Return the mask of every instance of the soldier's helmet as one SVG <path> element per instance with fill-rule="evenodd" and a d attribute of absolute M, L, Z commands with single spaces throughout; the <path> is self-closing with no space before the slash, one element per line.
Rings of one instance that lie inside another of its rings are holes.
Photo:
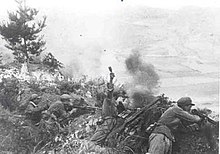
<path fill-rule="evenodd" d="M 60 96 L 60 99 L 63 100 L 70 100 L 71 98 L 71 96 L 67 94 L 64 94 Z"/>
<path fill-rule="evenodd" d="M 38 96 L 38 94 L 32 94 L 30 98 L 30 101 L 40 98 L 42 97 Z"/>
<path fill-rule="evenodd" d="M 64 94 L 60 96 L 60 99 L 62 103 L 66 106 L 72 106 L 73 105 L 71 101 L 72 96 L 71 98 L 71 96 L 67 94 Z"/>
<path fill-rule="evenodd" d="M 177 101 L 177 105 L 180 106 L 185 106 L 190 105 L 194 106 L 195 104 L 192 103 L 192 99 L 189 97 L 183 97 L 181 98 Z"/>
<path fill-rule="evenodd" d="M 42 86 L 41 88 L 40 86 L 40 90 L 44 92 L 47 88 L 46 86 Z"/>

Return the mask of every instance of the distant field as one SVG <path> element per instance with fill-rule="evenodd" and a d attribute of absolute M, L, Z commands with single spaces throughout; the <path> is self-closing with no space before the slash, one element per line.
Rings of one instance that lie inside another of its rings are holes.
<path fill-rule="evenodd" d="M 163 83 L 160 89 L 160 93 L 165 93 L 165 95 L 169 97 L 173 100 L 176 100 L 184 96 L 190 96 L 199 108 L 208 108 L 218 113 L 219 113 L 219 82 L 215 80 L 211 81 L 212 80 L 204 80 L 204 83 L 200 82 L 197 82 L 200 80 L 201 82 L 201 78 L 199 79 L 195 77 L 192 77 L 191 79 L 185 82 L 181 79 L 179 79 L 179 83 L 178 84 L 178 79 L 167 79 L 162 81 L 166 83 Z M 174 81 L 172 84 L 172 80 Z M 191 83 L 191 84 L 189 83 L 190 81 Z M 170 86 L 167 85 L 171 84 L 170 85 Z"/>
<path fill-rule="evenodd" d="M 203 108 L 208 108 L 218 113 L 219 113 L 219 77 L 218 68 L 216 63 L 213 64 L 207 63 L 200 64 L 201 66 L 198 71 L 193 69 L 189 66 L 185 66 L 181 64 L 184 60 L 179 57 L 168 57 L 170 56 L 164 57 L 159 56 L 157 57 L 152 57 L 148 56 L 150 57 L 145 57 L 144 61 L 154 65 L 156 71 L 160 77 L 160 85 L 159 94 L 163 93 L 167 96 L 173 100 L 177 100 L 181 97 L 186 96 L 190 96 L 197 105 L 198 107 Z M 122 65 L 117 65 L 112 67 L 115 69 L 117 78 L 119 82 L 127 82 L 131 81 L 131 76 L 126 72 L 126 68 Z M 211 65 L 213 69 L 209 71 L 208 69 Z"/>

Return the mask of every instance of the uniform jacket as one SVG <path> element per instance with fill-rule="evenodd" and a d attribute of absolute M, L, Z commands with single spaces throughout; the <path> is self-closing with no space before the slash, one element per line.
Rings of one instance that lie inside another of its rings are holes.
<path fill-rule="evenodd" d="M 42 115 L 41 114 L 43 108 L 35 104 L 34 102 L 30 101 L 26 109 L 25 108 L 25 113 L 27 117 L 31 120 L 36 123 L 40 121 Z"/>
<path fill-rule="evenodd" d="M 169 138 L 170 140 L 175 141 L 173 136 L 172 133 L 173 130 L 177 129 L 178 126 L 181 122 L 181 120 L 185 120 L 191 122 L 196 122 L 200 121 L 200 117 L 196 115 L 193 115 L 186 111 L 185 111 L 181 108 L 177 106 L 173 106 L 165 111 L 162 115 L 158 122 L 160 124 L 154 129 L 153 133 L 159 133 L 163 134 Z"/>
<path fill-rule="evenodd" d="M 105 117 L 109 117 L 107 116 L 112 117 L 113 117 L 117 115 L 116 110 L 115 104 L 116 104 L 115 100 L 114 99 L 110 99 L 106 98 L 103 103 L 102 110 L 102 114 L 103 118 Z"/>
<path fill-rule="evenodd" d="M 64 118 L 66 116 L 66 112 L 64 106 L 64 105 L 61 101 L 57 101 L 51 105 L 48 110 L 48 113 L 49 111 L 52 115 L 53 114 L 58 118 Z"/>

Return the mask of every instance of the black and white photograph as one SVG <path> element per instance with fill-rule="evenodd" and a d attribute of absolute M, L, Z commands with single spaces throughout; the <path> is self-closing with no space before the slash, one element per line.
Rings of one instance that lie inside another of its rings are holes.
<path fill-rule="evenodd" d="M 220 47 L 220 0 L 215 0 L 0 0 L 0 154 L 219 154 L 219 105 Z"/>

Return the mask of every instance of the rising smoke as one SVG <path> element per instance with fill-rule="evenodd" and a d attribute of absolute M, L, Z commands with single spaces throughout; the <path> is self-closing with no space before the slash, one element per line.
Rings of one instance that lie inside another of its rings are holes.
<path fill-rule="evenodd" d="M 144 90 L 146 87 L 149 92 L 153 92 L 154 89 L 158 86 L 159 82 L 159 76 L 155 70 L 154 66 L 152 64 L 148 64 L 144 62 L 141 60 L 139 52 L 135 51 L 134 50 L 133 54 L 128 57 L 125 61 L 128 72 L 132 75 L 134 84 L 137 85 L 145 87 Z"/>
<path fill-rule="evenodd" d="M 146 63 L 143 61 L 142 61 L 140 53 L 137 51 L 133 51 L 133 52 L 125 61 L 126 67 L 129 73 L 132 77 L 133 78 L 132 87 L 129 88 L 131 98 L 133 99 L 133 107 L 140 107 L 145 103 L 151 102 L 154 97 L 153 94 L 159 83 L 159 76 L 155 70 L 154 66 L 151 64 Z"/>

